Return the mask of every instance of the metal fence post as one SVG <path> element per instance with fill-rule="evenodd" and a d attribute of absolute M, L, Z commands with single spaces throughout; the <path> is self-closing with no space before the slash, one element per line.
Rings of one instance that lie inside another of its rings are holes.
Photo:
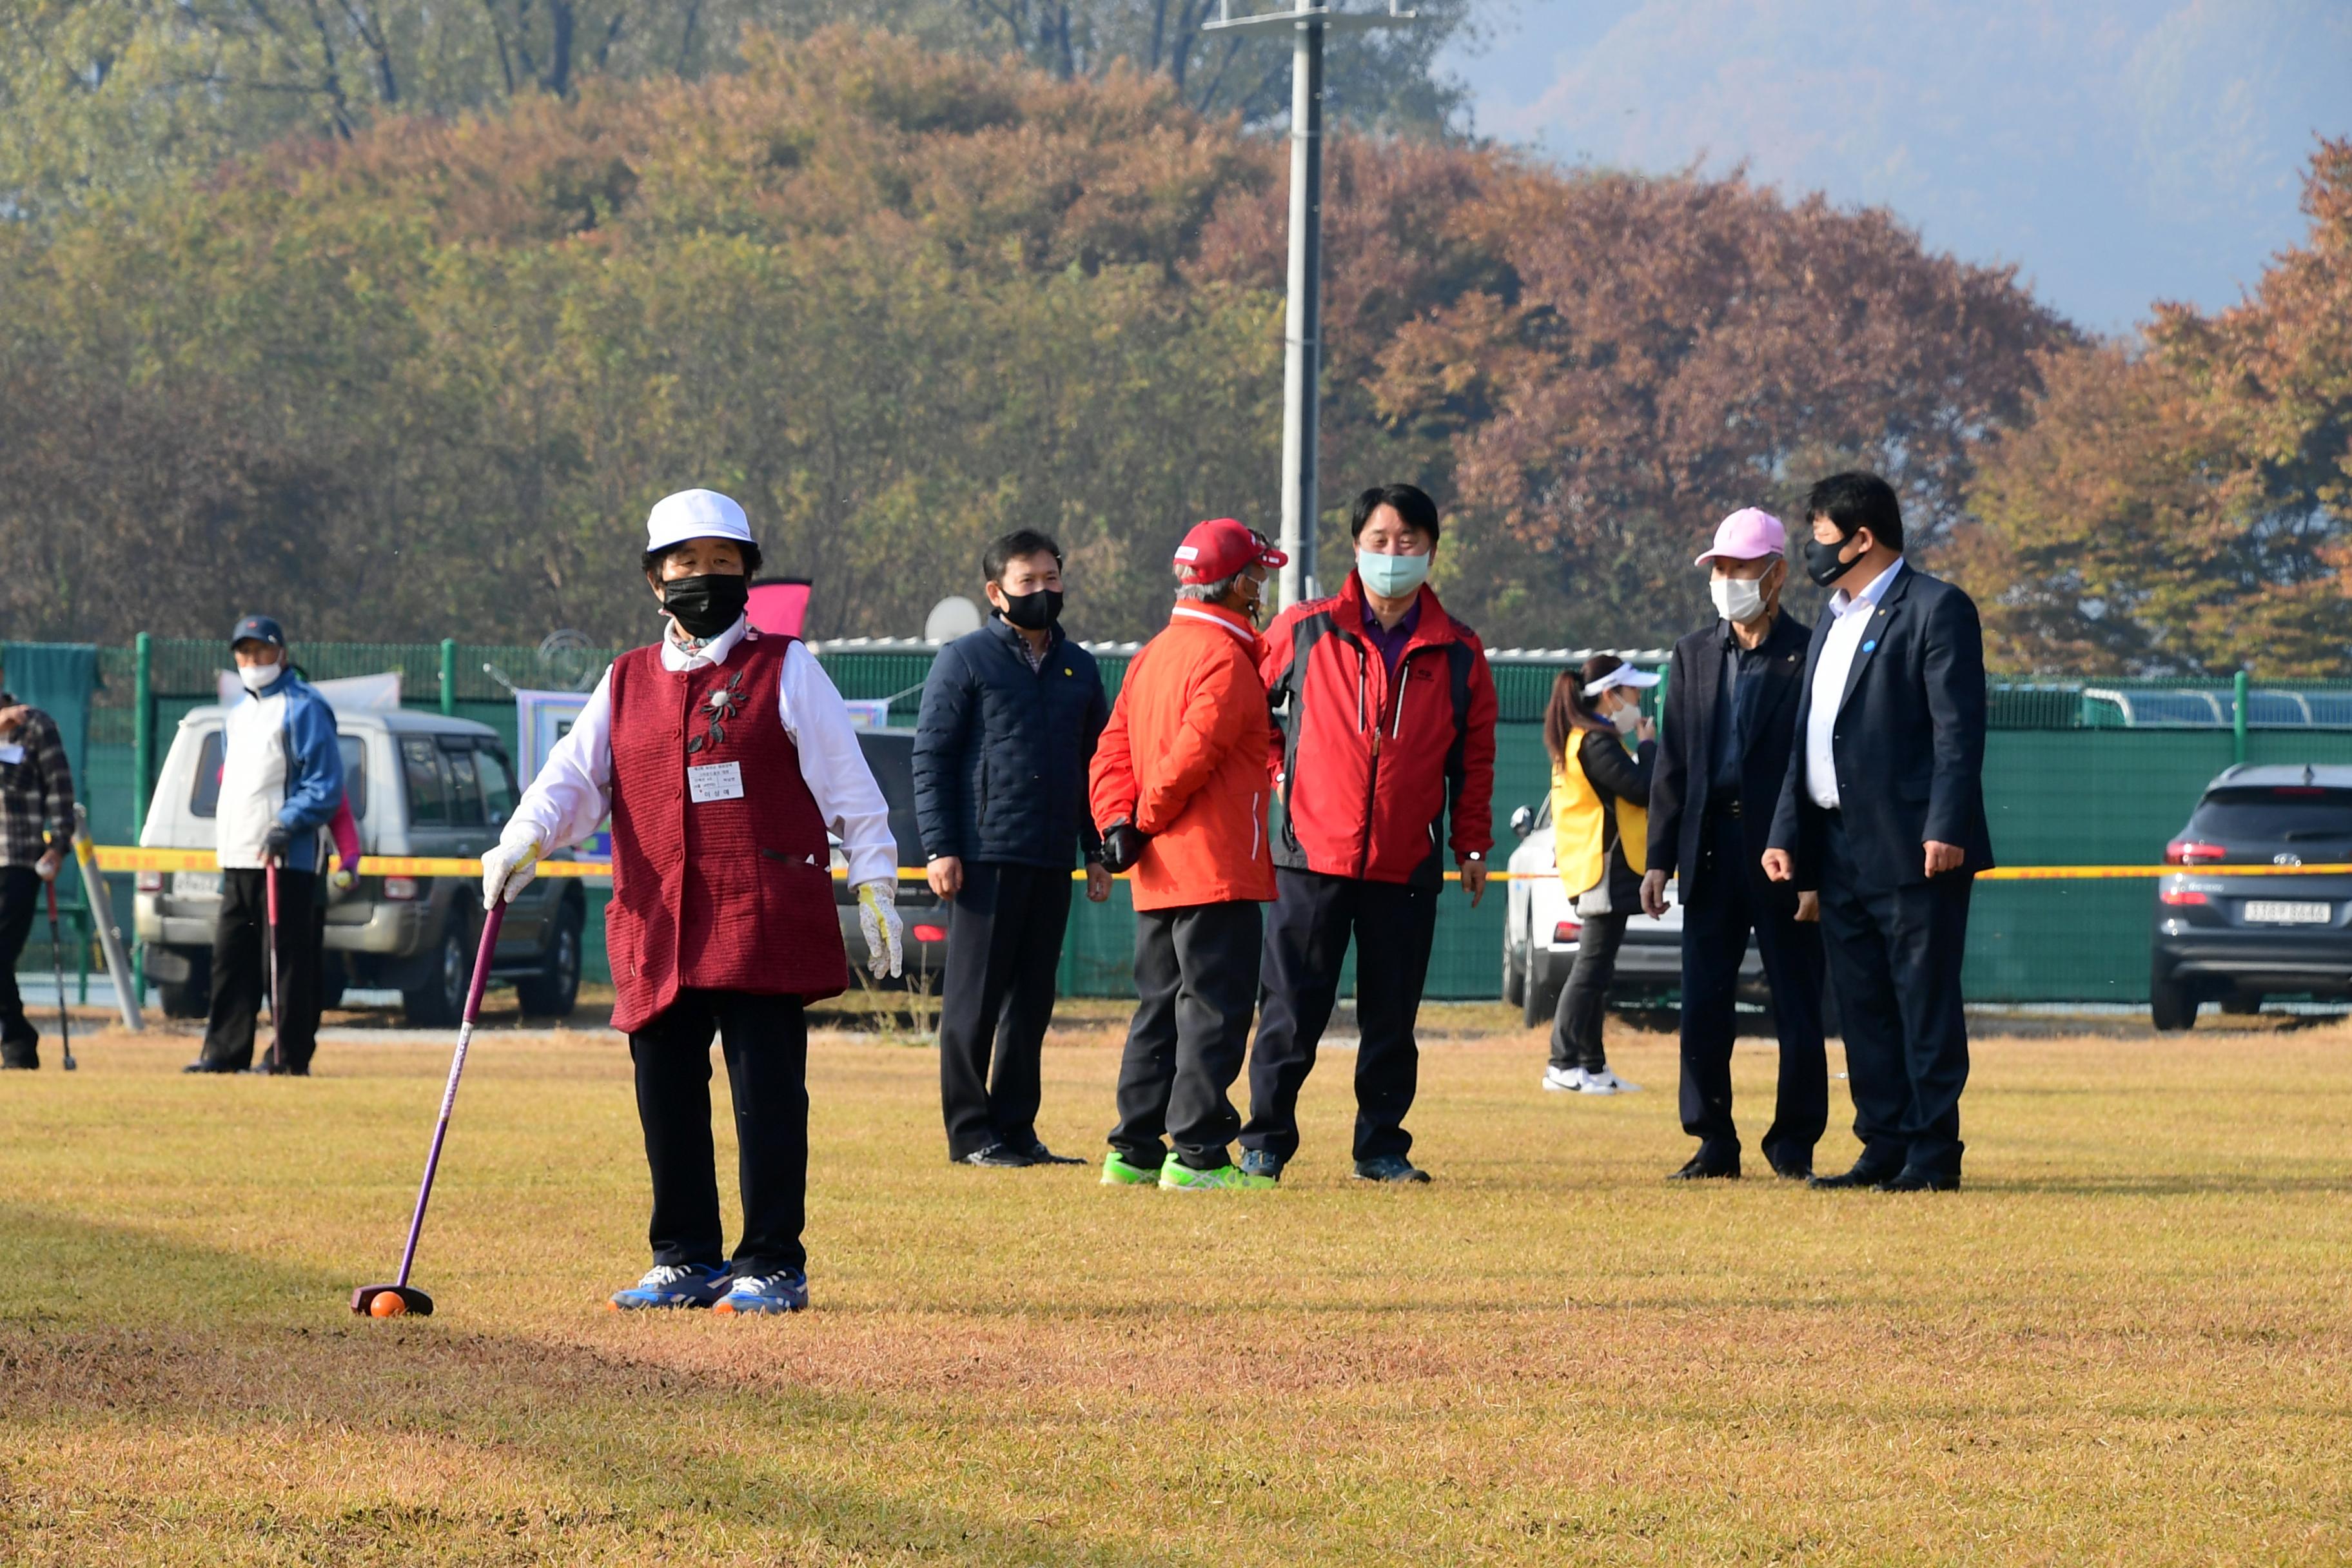
<path fill-rule="evenodd" d="M 444 637 L 439 646 L 440 710 L 446 716 L 455 716 L 457 710 L 457 644 L 454 638 Z"/>
<path fill-rule="evenodd" d="M 2233 679 L 2233 756 L 2236 764 L 2242 765 L 2248 761 L 2248 716 L 2250 679 L 2249 672 L 2242 668 L 2235 674 Z"/>
<path fill-rule="evenodd" d="M 152 635 L 142 631 L 135 635 L 133 713 L 134 785 L 132 795 L 132 842 L 143 841 L 143 826 L 153 776 L 154 716 Z M 134 942 L 131 959 L 132 984 L 138 1001 L 143 1006 L 145 1001 L 144 943 Z"/>

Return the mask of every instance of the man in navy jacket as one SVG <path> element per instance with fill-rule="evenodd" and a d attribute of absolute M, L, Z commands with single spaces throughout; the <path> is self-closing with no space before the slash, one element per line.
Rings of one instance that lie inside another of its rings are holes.
<path fill-rule="evenodd" d="M 1762 863 L 1769 878 L 1817 888 L 1829 970 L 1840 1005 L 1861 1157 L 1847 1173 L 1815 1179 L 1814 1185 L 1906 1191 L 1957 1189 L 1961 1164 L 1958 1105 L 1969 1068 L 1959 981 L 1973 877 L 1994 864 L 1980 787 L 1987 711 L 1979 616 L 1964 591 L 1906 565 L 1900 503 L 1890 485 L 1874 474 L 1841 473 L 1819 481 L 1808 497 L 1807 572 L 1818 584 L 1837 587 L 1811 643 L 1796 738 Z"/>
<path fill-rule="evenodd" d="M 275 1047 L 255 1070 L 274 1075 L 308 1076 L 320 1016 L 324 905 L 319 895 L 320 838 L 344 794 L 342 757 L 331 707 L 291 668 L 284 634 L 277 620 L 248 615 L 232 630 L 231 653 L 248 695 L 231 708 L 224 722 L 224 752 L 215 823 L 222 886 L 211 967 L 212 1005 L 201 1055 L 184 1072 L 226 1073 L 246 1070 L 253 1063 L 257 1012 L 268 989 L 264 952 L 269 868 L 277 867 L 276 995 L 272 1000 Z"/>
<path fill-rule="evenodd" d="M 1059 547 L 1045 535 L 1024 529 L 993 541 L 982 556 L 991 623 L 941 648 L 926 682 L 913 756 L 916 805 L 931 889 L 950 904 L 940 1024 L 941 1098 L 951 1161 L 990 1167 L 1082 1163 L 1053 1154 L 1036 1136 L 1042 1040 L 1051 1019 L 1075 864 L 1083 855 L 1089 900 L 1107 900 L 1111 883 L 1087 806 L 1087 771 L 1108 710 L 1095 660 L 1059 627 L 1063 592 Z"/>

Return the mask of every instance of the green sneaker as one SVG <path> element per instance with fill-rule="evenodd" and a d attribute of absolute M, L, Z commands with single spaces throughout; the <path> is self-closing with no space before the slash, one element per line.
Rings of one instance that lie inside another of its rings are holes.
<path fill-rule="evenodd" d="M 1161 1190 L 1210 1191 L 1273 1189 L 1279 1186 L 1278 1179 L 1244 1171 L 1240 1166 L 1231 1164 L 1212 1170 L 1195 1170 L 1183 1164 L 1171 1153 L 1159 1173 L 1158 1182 Z"/>
<path fill-rule="evenodd" d="M 1159 1182 L 1160 1173 L 1153 1168 L 1129 1163 L 1119 1152 L 1114 1150 L 1106 1156 L 1100 1184 L 1106 1185 L 1147 1185 Z"/>

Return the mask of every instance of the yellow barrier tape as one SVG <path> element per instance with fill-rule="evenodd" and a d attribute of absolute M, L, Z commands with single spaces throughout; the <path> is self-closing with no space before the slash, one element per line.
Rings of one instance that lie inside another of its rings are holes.
<path fill-rule="evenodd" d="M 1977 874 L 1979 881 L 2000 881 L 2149 879 L 2178 875 L 2253 877 L 2352 874 L 2352 863 L 2325 863 L 2291 866 L 2223 863 L 2211 865 L 2002 867 Z M 213 851 L 115 846 L 82 846 L 77 849 L 93 858 L 100 871 L 215 871 L 218 865 Z M 478 858 L 366 856 L 359 862 L 359 873 L 370 876 L 478 877 L 482 868 Z M 612 874 L 610 862 L 546 859 L 537 863 L 539 876 L 565 879 L 606 878 Z M 901 867 L 897 874 L 900 881 L 924 882 L 928 874 L 923 868 Z M 1488 872 L 1489 881 L 1512 881 L 1514 874 L 1499 868 Z M 1458 882 L 1462 874 L 1449 870 L 1444 879 Z M 835 879 L 845 879 L 845 869 L 835 868 Z M 1085 870 L 1073 871 L 1073 880 L 1084 880 Z M 1539 873 L 1527 879 L 1544 879 L 1551 873 Z"/>

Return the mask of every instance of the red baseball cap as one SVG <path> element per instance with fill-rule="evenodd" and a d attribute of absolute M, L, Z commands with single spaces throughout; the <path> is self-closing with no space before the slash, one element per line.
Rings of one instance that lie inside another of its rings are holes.
<path fill-rule="evenodd" d="M 1232 576 L 1254 563 L 1275 568 L 1286 564 L 1289 557 L 1236 519 L 1226 518 L 1198 522 L 1187 534 L 1174 553 L 1173 564 L 1181 579 L 1190 584 L 1214 583 Z"/>

